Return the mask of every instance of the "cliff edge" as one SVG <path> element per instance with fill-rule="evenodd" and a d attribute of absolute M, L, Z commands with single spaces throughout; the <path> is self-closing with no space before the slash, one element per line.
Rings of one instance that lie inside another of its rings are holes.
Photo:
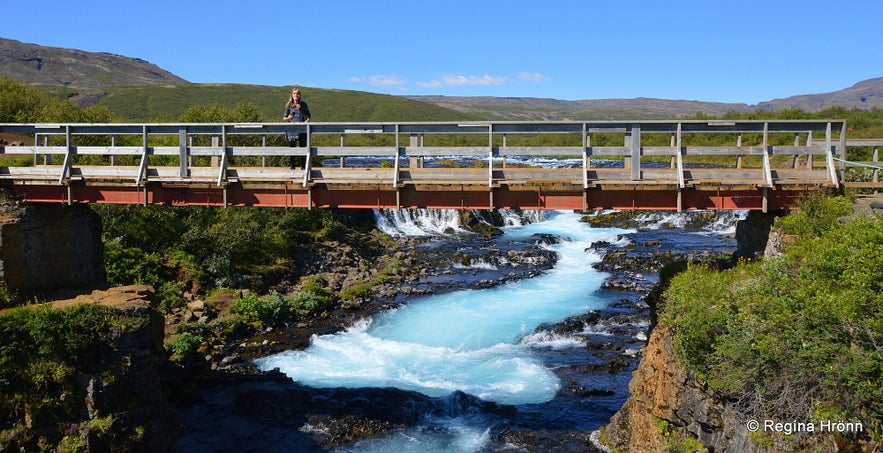
<path fill-rule="evenodd" d="M 660 324 L 655 327 L 644 350 L 644 355 L 629 385 L 631 396 L 605 428 L 604 442 L 613 450 L 650 452 L 681 451 L 686 447 L 691 451 L 744 452 L 748 453 L 764 451 L 750 439 L 745 420 L 736 408 L 728 402 L 716 398 L 705 385 L 683 366 L 677 363 L 673 350 L 672 333 L 667 326 Z"/>

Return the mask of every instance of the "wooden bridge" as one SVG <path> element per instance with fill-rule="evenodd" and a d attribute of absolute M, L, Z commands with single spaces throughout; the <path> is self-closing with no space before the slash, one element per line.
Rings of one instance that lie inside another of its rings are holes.
<path fill-rule="evenodd" d="M 327 123 L 169 124 L 0 124 L 0 133 L 19 134 L 29 140 L 21 146 L 0 146 L 0 184 L 30 203 L 98 203 L 157 204 L 181 206 L 258 206 L 317 208 L 453 208 L 721 210 L 776 210 L 789 208 L 803 192 L 837 190 L 846 186 L 879 188 L 879 140 L 848 140 L 844 120 L 817 120 L 697 121 L 646 121 Z M 289 147 L 284 134 L 307 133 L 306 147 Z M 289 157 L 307 156 L 305 168 L 289 168 Z M 847 149 L 862 147 L 864 160 L 847 160 Z"/>

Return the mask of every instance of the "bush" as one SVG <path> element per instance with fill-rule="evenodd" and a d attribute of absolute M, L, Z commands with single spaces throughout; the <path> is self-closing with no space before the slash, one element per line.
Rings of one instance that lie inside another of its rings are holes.
<path fill-rule="evenodd" d="M 291 272 L 291 256 L 303 241 L 315 238 L 337 238 L 344 230 L 330 210 L 282 209 L 240 207 L 233 209 L 193 208 L 99 205 L 94 208 L 101 214 L 104 227 L 105 257 L 109 283 L 113 285 L 148 284 L 155 286 L 165 308 L 180 305 L 182 291 L 189 290 L 195 293 L 213 288 L 248 288 L 261 293 Z"/>
<path fill-rule="evenodd" d="M 838 218 L 849 215 L 853 212 L 853 200 L 843 196 L 829 198 L 823 195 L 809 195 L 797 200 L 798 211 L 776 219 L 776 226 L 782 229 L 784 233 L 810 237 L 823 235 L 833 228 L 839 228 Z"/>
<path fill-rule="evenodd" d="M 189 323 L 181 324 L 177 327 L 174 338 L 165 344 L 166 349 L 176 354 L 183 360 L 188 360 L 192 357 L 201 352 L 205 352 L 206 347 L 218 336 L 222 333 L 218 323 Z"/>
<path fill-rule="evenodd" d="M 264 296 L 260 297 L 253 295 L 235 300 L 232 305 L 230 312 L 241 317 L 243 321 L 257 328 L 263 328 L 276 325 L 281 322 L 292 319 L 294 317 L 296 309 L 295 305 L 291 299 L 287 299 L 277 292 L 272 292 Z"/>
<path fill-rule="evenodd" d="M 183 332 L 172 340 L 166 344 L 166 348 L 170 351 L 176 354 L 185 360 L 193 356 L 198 352 L 200 347 L 206 340 L 202 337 L 190 332 Z"/>
<path fill-rule="evenodd" d="M 320 278 L 314 277 L 307 277 L 302 286 L 302 291 L 292 296 L 292 301 L 297 310 L 308 312 L 318 312 L 330 307 L 333 301 L 333 293 L 324 286 Z"/>
<path fill-rule="evenodd" d="M 80 420 L 82 408 L 76 402 L 82 402 L 85 397 L 83 386 L 74 374 L 75 369 L 86 373 L 98 371 L 102 361 L 109 354 L 111 341 L 126 329 L 138 328 L 145 319 L 131 317 L 119 311 L 90 304 L 82 304 L 63 309 L 53 309 L 47 305 L 35 307 L 20 307 L 3 312 L 0 317 L 0 386 L 3 390 L 0 400 L 0 431 L 5 433 L 2 437 L 14 434 L 25 413 L 38 414 L 45 420 Z M 62 433 L 56 433 L 58 437 L 51 442 L 60 442 Z M 76 444 L 76 439 L 72 438 L 68 441 Z"/>
<path fill-rule="evenodd" d="M 108 284 L 114 286 L 140 284 L 158 287 L 164 280 L 163 263 L 160 255 L 145 252 L 138 247 L 125 247 L 118 238 L 105 243 L 104 258 Z"/>
<path fill-rule="evenodd" d="M 340 294 L 340 298 L 345 301 L 352 301 L 368 297 L 371 293 L 371 290 L 374 286 L 372 282 L 357 282 L 345 288 Z"/>
<path fill-rule="evenodd" d="M 872 435 L 881 431 L 880 421 L 883 417 L 883 388 L 879 385 L 883 367 L 879 346 L 883 343 L 883 217 L 861 218 L 842 224 L 830 220 L 843 213 L 843 198 L 827 202 L 815 200 L 794 219 L 784 222 L 793 231 L 802 231 L 804 238 L 788 247 L 784 255 L 761 262 L 744 263 L 723 272 L 714 272 L 706 267 L 692 266 L 672 280 L 660 309 L 660 320 L 673 327 L 676 354 L 692 369 L 705 377 L 712 388 L 726 393 L 746 404 L 746 416 L 774 418 L 782 420 L 811 420 L 820 412 L 848 414 L 861 420 Z"/>

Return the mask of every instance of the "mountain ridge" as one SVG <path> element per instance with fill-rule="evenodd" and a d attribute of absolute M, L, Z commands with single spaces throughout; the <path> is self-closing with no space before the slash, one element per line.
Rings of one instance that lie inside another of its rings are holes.
<path fill-rule="evenodd" d="M 113 86 L 134 86 L 164 84 L 184 84 L 189 82 L 156 65 L 141 59 L 103 52 L 88 52 L 75 49 L 42 46 L 0 37 L 0 75 L 21 82 L 32 84 L 57 85 L 87 88 L 103 88 Z"/>

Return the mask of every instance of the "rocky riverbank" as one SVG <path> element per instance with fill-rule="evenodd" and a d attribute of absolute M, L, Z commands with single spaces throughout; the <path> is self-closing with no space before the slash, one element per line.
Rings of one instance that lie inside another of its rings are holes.
<path fill-rule="evenodd" d="M 677 332 L 667 325 L 655 325 L 640 363 L 629 384 L 630 398 L 603 429 L 600 437 L 605 445 L 617 451 L 661 452 L 666 451 L 763 452 L 776 451 L 848 451 L 863 452 L 880 451 L 880 439 L 862 439 L 839 436 L 835 429 L 822 429 L 826 420 L 762 420 L 732 394 L 727 395 L 712 389 L 704 379 L 688 369 L 673 349 Z M 796 239 L 773 228 L 774 216 L 752 212 L 737 229 L 738 245 L 736 256 L 747 259 L 770 258 L 782 253 L 783 246 Z M 842 223 L 861 216 L 879 216 L 883 211 L 883 199 L 878 195 L 864 195 L 856 197 L 853 214 L 839 219 Z M 798 388 L 799 394 L 811 394 L 812 388 Z"/>
<path fill-rule="evenodd" d="M 234 451 L 227 446 L 247 444 L 261 450 L 278 451 L 281 445 L 298 445 L 309 451 L 337 447 L 384 433 L 398 432 L 415 423 L 422 412 L 458 414 L 477 412 L 506 419 L 505 414 L 514 408 L 485 402 L 461 393 L 440 399 L 395 389 L 376 389 L 369 391 L 314 389 L 295 384 L 277 371 L 257 372 L 251 360 L 286 350 L 306 348 L 312 335 L 330 334 L 349 327 L 356 321 L 406 302 L 410 297 L 471 287 L 490 287 L 541 273 L 555 264 L 555 256 L 541 246 L 559 240 L 552 236 L 536 236 L 535 247 L 517 250 L 493 239 L 459 241 L 451 237 L 442 242 L 425 239 L 401 240 L 401 249 L 390 254 L 405 264 L 393 280 L 376 288 L 372 296 L 329 312 L 326 316 L 289 326 L 275 328 L 229 344 L 206 358 L 206 372 L 198 381 L 199 390 L 183 400 L 178 409 L 188 431 L 176 444 L 177 451 Z M 585 350 L 594 357 L 589 364 L 556 369 L 562 381 L 561 399 L 580 400 L 590 398 L 611 401 L 614 412 L 628 395 L 616 393 L 602 383 L 586 384 L 586 373 L 625 377 L 637 367 L 651 321 L 651 311 L 645 297 L 657 279 L 656 273 L 665 262 L 709 260 L 716 252 L 697 252 L 676 248 L 666 249 L 661 240 L 640 240 L 624 246 L 597 243 L 591 252 L 605 255 L 598 268 L 610 274 L 601 291 L 618 294 L 619 301 L 606 308 L 537 328 L 539 334 L 564 337 L 578 335 L 585 340 Z M 552 430 L 537 426 L 514 426 L 503 422 L 491 433 L 488 448 L 516 448 L 521 451 L 596 451 L 590 432 Z M 658 237 L 660 232 L 646 231 L 648 237 Z M 413 407 L 413 412 L 400 410 L 404 407 Z"/>

